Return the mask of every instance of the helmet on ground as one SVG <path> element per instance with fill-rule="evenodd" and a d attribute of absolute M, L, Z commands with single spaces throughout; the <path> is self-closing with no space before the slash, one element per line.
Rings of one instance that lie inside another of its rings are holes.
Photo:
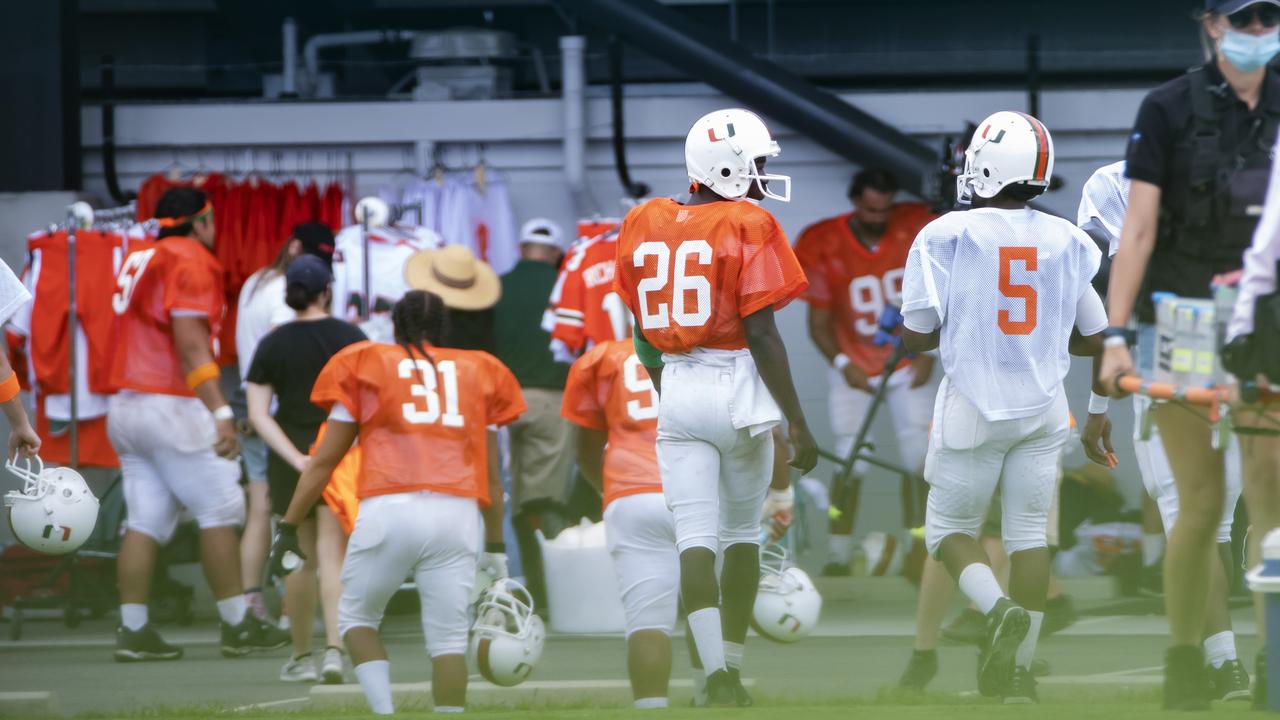
<path fill-rule="evenodd" d="M 1035 187 L 1048 188 L 1054 167 L 1054 150 L 1052 138 L 1047 129 L 1039 120 L 1025 113 L 1009 111 L 1001 111 L 991 115 L 979 124 L 965 152 L 965 168 L 957 178 L 957 197 L 961 203 L 970 203 L 974 195 L 984 198 L 993 198 L 1007 186 L 1020 183 Z"/>
<path fill-rule="evenodd" d="M 24 489 L 11 491 L 4 496 L 4 504 L 13 534 L 22 544 L 35 551 L 53 555 L 61 555 L 73 552 L 83 545 L 95 528 L 98 514 L 99 502 L 79 473 L 67 467 L 45 468 L 42 461 L 36 456 L 37 469 L 33 472 L 31 459 L 22 466 L 7 460 L 5 468 L 24 482 Z"/>
<path fill-rule="evenodd" d="M 542 619 L 533 613 L 533 602 L 526 588 L 511 578 L 502 578 L 486 588 L 481 595 L 471 633 L 471 654 L 482 676 L 491 683 L 505 687 L 515 686 L 527 679 L 541 656 L 546 634 Z"/>
<path fill-rule="evenodd" d="M 818 622 L 823 600 L 806 572 L 790 564 L 785 549 L 777 545 L 765 545 L 761 551 L 761 578 L 751 620 L 752 627 L 765 638 L 779 642 L 792 643 L 812 633 Z"/>
<path fill-rule="evenodd" d="M 784 175 L 760 174 L 756 165 L 756 159 L 777 156 L 781 150 L 758 115 L 744 109 L 732 108 L 712 112 L 699 119 L 692 127 L 686 139 L 685 152 L 687 172 L 691 180 L 704 186 L 726 199 L 745 198 L 753 182 L 759 182 L 760 189 L 766 197 L 785 202 L 790 200 L 790 177 Z M 766 183 L 782 184 L 782 193 L 771 192 Z"/>

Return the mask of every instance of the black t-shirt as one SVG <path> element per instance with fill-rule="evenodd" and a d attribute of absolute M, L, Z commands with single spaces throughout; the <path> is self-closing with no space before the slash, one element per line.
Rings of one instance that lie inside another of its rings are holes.
<path fill-rule="evenodd" d="M 311 402 L 310 397 L 316 379 L 323 368 L 334 355 L 347 346 L 367 339 L 360 329 L 344 321 L 326 317 L 315 320 L 297 320 L 278 326 L 263 338 L 256 350 L 247 377 L 248 382 L 271 386 L 279 402 L 274 418 L 291 437 L 295 432 L 310 433 L 312 437 L 327 417 L 327 413 Z"/>

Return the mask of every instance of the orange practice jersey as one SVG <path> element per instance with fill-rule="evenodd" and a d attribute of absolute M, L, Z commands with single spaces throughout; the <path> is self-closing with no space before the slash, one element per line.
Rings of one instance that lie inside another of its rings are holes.
<path fill-rule="evenodd" d="M 779 224 L 769 212 L 747 201 L 726 201 L 687 206 L 662 197 L 633 208 L 624 221 L 617 244 L 615 289 L 634 315 L 648 341 L 664 353 L 686 353 L 696 348 L 741 349 L 747 346 L 742 319 L 766 307 L 780 308 L 803 292 L 808 282 Z"/>
<path fill-rule="evenodd" d="M 551 330 L 552 337 L 560 340 L 575 353 L 588 346 L 611 340 L 631 337 L 631 313 L 614 290 L 616 238 L 602 236 L 585 241 L 575 246 L 566 259 L 552 297 L 552 312 L 554 324 Z"/>
<path fill-rule="evenodd" d="M 797 241 L 795 252 L 809 280 L 803 299 L 813 307 L 829 309 L 833 332 L 841 351 L 868 376 L 880 376 L 892 351 L 891 345 L 875 346 L 872 341 L 877 330 L 879 318 L 887 303 L 900 306 L 904 267 L 912 244 L 919 230 L 935 217 L 924 204 L 904 203 L 894 206 L 886 230 L 874 250 L 868 250 L 853 234 L 848 224 L 853 212 L 820 221 L 805 229 Z"/>
<path fill-rule="evenodd" d="M 120 389 L 183 396 L 195 396 L 187 386 L 172 334 L 172 315 L 188 314 L 206 316 L 210 326 L 210 353 L 215 359 L 218 355 L 217 342 L 223 318 L 225 299 L 222 268 L 211 251 L 193 237 L 171 236 L 133 251 L 126 257 L 117 278 L 117 288 L 111 304 L 120 319 L 111 375 L 113 385 Z"/>
<path fill-rule="evenodd" d="M 646 369 L 635 354 L 632 340 L 611 340 L 595 346 L 575 362 L 570 370 L 562 402 L 562 415 L 575 424 L 592 429 L 608 431 L 603 470 L 605 506 L 617 498 L 647 492 L 662 492 L 655 447 L 657 433 L 658 397 Z"/>
<path fill-rule="evenodd" d="M 488 505 L 488 426 L 509 424 L 527 409 L 518 384 L 511 372 L 495 358 L 485 352 L 429 347 L 431 362 L 419 355 L 411 358 L 402 346 L 364 341 L 347 347 L 331 359 L 316 380 L 311 397 L 315 404 L 329 411 L 336 402 L 344 406 L 358 423 L 362 460 L 356 495 L 361 499 L 377 495 L 424 490 L 476 498 L 483 505 Z"/>

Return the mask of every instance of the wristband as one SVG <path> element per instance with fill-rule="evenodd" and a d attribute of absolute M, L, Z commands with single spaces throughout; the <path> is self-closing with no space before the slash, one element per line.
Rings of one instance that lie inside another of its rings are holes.
<path fill-rule="evenodd" d="M 1109 404 L 1109 397 L 1097 394 L 1096 392 L 1091 391 L 1088 409 L 1089 414 L 1103 414 L 1108 410 Z"/>
<path fill-rule="evenodd" d="M 217 365 L 213 362 L 208 362 L 195 368 L 188 373 L 185 378 L 187 386 L 193 391 L 202 384 L 208 381 L 218 379 L 220 375 L 220 371 Z"/>
<path fill-rule="evenodd" d="M 778 489 L 770 488 L 768 491 L 768 500 L 787 503 L 794 502 L 794 489 L 792 485 L 784 489 Z"/>
<path fill-rule="evenodd" d="M 17 397 L 21 389 L 16 372 L 11 372 L 10 376 L 0 383 L 0 403 L 8 402 Z"/>
<path fill-rule="evenodd" d="M 1111 337 L 1106 337 L 1103 342 L 1104 348 L 1122 347 L 1129 348 L 1129 343 L 1123 337 L 1117 336 L 1113 336 Z"/>
<path fill-rule="evenodd" d="M 484 546 L 484 552 L 492 554 L 505 554 L 505 542 L 486 542 Z"/>
<path fill-rule="evenodd" d="M 838 353 L 832 360 L 832 366 L 839 371 L 843 371 L 851 362 L 850 358 L 845 353 Z"/>
<path fill-rule="evenodd" d="M 1114 346 L 1110 341 L 1114 338 L 1121 338 L 1127 346 L 1131 347 L 1137 344 L 1137 335 L 1136 331 L 1128 328 L 1111 326 L 1103 329 L 1104 344 L 1108 347 Z"/>
<path fill-rule="evenodd" d="M 224 405 L 212 411 L 213 417 L 218 421 L 225 421 L 234 420 L 235 416 L 233 411 L 229 405 Z"/>

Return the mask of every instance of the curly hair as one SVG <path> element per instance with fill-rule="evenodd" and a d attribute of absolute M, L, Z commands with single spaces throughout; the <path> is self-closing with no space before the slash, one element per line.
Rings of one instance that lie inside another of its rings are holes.
<path fill-rule="evenodd" d="M 417 359 L 420 355 L 433 365 L 433 360 L 426 347 L 428 345 L 441 345 L 446 337 L 447 313 L 443 300 L 436 294 L 420 290 L 410 290 L 392 308 L 392 318 L 396 343 L 404 347 L 410 359 Z"/>

